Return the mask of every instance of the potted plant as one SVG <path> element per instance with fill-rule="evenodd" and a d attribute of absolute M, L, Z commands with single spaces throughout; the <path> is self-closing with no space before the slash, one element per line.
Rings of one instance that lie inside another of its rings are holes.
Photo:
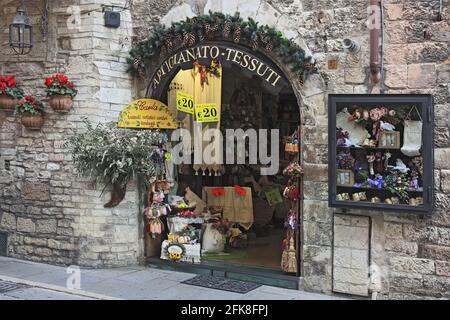
<path fill-rule="evenodd" d="M 21 116 L 21 123 L 26 127 L 30 129 L 39 129 L 43 126 L 44 120 L 44 106 L 42 102 L 38 100 L 35 96 L 26 96 L 20 100 L 16 107 L 16 114 Z"/>
<path fill-rule="evenodd" d="M 11 111 L 13 111 L 18 102 L 19 99 L 23 98 L 23 90 L 17 87 L 15 77 L 13 76 L 0 76 L 0 109 Z"/>
<path fill-rule="evenodd" d="M 53 76 L 45 79 L 45 82 L 47 97 L 50 97 L 49 104 L 55 112 L 68 112 L 72 107 L 73 103 L 73 99 L 78 93 L 75 87 L 73 82 L 69 81 L 68 77 L 61 74 L 57 74 Z"/>

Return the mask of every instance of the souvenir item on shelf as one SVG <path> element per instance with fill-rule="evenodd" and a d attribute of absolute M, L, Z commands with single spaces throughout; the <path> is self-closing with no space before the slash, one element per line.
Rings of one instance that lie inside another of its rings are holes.
<path fill-rule="evenodd" d="M 367 156 L 367 160 L 369 165 L 369 173 L 371 176 L 375 175 L 374 167 L 374 163 L 376 159 L 376 157 L 374 153 L 372 152 Z"/>
<path fill-rule="evenodd" d="M 372 127 L 370 133 L 370 139 L 376 144 L 373 146 L 377 146 L 379 140 L 380 132 L 380 128 L 381 124 L 380 121 L 376 121 L 372 123 Z"/>
<path fill-rule="evenodd" d="M 283 175 L 294 178 L 296 178 L 302 175 L 303 175 L 304 172 L 302 166 L 298 164 L 299 163 L 295 161 L 291 163 L 283 170 Z"/>
<path fill-rule="evenodd" d="M 387 122 L 381 121 L 380 124 L 380 126 L 382 130 L 382 132 L 385 131 L 393 131 L 395 130 L 395 126 L 392 124 Z"/>
<path fill-rule="evenodd" d="M 300 195 L 300 191 L 298 187 L 294 184 L 291 184 L 286 187 L 283 193 L 283 196 L 288 199 L 294 201 L 298 200 Z"/>
<path fill-rule="evenodd" d="M 367 179 L 367 183 L 368 183 L 370 187 L 375 188 L 382 189 L 383 187 L 383 182 L 384 180 L 382 175 L 380 174 L 376 174 L 374 179 Z"/>
<path fill-rule="evenodd" d="M 341 201 L 350 200 L 350 196 L 349 193 L 340 193 L 342 194 L 337 194 L 336 198 L 337 198 L 338 201 Z"/>
<path fill-rule="evenodd" d="M 350 147 L 353 145 L 355 145 L 349 139 L 349 133 L 341 128 L 337 128 L 336 130 L 337 146 Z"/>
<path fill-rule="evenodd" d="M 409 188 L 407 188 L 411 191 L 423 191 L 423 187 L 422 189 L 419 185 L 419 173 L 415 170 L 411 172 L 411 176 L 409 182 Z"/>
<path fill-rule="evenodd" d="M 400 147 L 400 132 L 398 131 L 381 131 L 378 145 L 380 148 L 389 149 L 399 149 Z"/>
<path fill-rule="evenodd" d="M 363 142 L 363 146 L 366 147 L 372 148 L 377 146 L 377 142 L 375 140 L 371 139 L 371 136 L 369 135 L 368 134 L 366 138 L 365 138 Z"/>
<path fill-rule="evenodd" d="M 372 202 L 370 203 L 380 203 L 381 201 L 382 200 L 378 197 L 372 197 L 370 201 Z"/>
<path fill-rule="evenodd" d="M 188 187 L 185 190 L 185 197 L 195 214 L 199 215 L 199 214 L 203 212 L 206 206 L 206 203 L 196 194 Z M 196 207 L 193 210 L 192 207 Z"/>
<path fill-rule="evenodd" d="M 419 156 L 420 154 L 420 150 L 422 146 L 422 119 L 419 111 L 415 105 L 408 113 L 407 118 L 404 122 L 404 128 L 403 141 L 404 143 L 400 151 L 405 155 L 410 157 Z M 415 110 L 419 118 L 418 121 L 411 120 L 410 116 L 413 110 Z"/>
<path fill-rule="evenodd" d="M 217 229 L 213 227 L 213 223 L 207 223 L 203 234 L 202 241 L 202 251 L 206 253 L 219 253 L 224 251 L 224 241 L 223 236 L 218 229 Z"/>
<path fill-rule="evenodd" d="M 337 169 L 337 185 L 342 186 L 353 186 L 355 181 L 354 174 L 352 170 L 349 170 Z"/>
<path fill-rule="evenodd" d="M 408 184 L 406 176 L 404 173 L 392 171 L 392 172 L 385 176 L 383 184 L 383 187 L 392 194 L 395 195 L 403 200 L 407 200 L 409 199 L 409 195 L 407 190 L 408 188 Z"/>
<path fill-rule="evenodd" d="M 406 173 L 411 170 L 405 165 L 401 159 L 397 158 L 396 161 L 396 166 L 392 168 L 394 169 L 392 170 L 397 170 L 402 173 Z"/>
<path fill-rule="evenodd" d="M 175 244 L 171 244 L 166 247 L 165 250 L 170 260 L 174 261 L 178 261 L 182 259 L 186 251 L 184 246 L 183 245 L 174 243 Z"/>
<path fill-rule="evenodd" d="M 285 244 L 285 249 L 283 250 L 281 264 L 281 269 L 286 272 L 290 273 L 294 273 L 297 272 L 297 263 L 296 252 L 294 242 L 294 237 L 290 237 L 290 238 L 287 244 Z"/>
<path fill-rule="evenodd" d="M 421 176 L 423 175 L 423 158 L 421 157 L 413 157 L 411 161 L 412 165 L 416 168 Z"/>
<path fill-rule="evenodd" d="M 283 203 L 283 200 L 279 189 L 277 188 L 270 188 L 272 189 L 266 192 L 265 193 L 266 199 L 270 206 L 275 206 L 281 203 Z"/>
<path fill-rule="evenodd" d="M 365 192 L 358 192 L 360 193 L 356 193 L 352 194 L 352 200 L 355 201 L 367 201 L 367 197 Z"/>
<path fill-rule="evenodd" d="M 355 162 L 355 160 L 351 153 L 349 152 L 339 152 L 336 157 L 337 159 L 338 168 L 340 169 L 353 170 Z"/>
<path fill-rule="evenodd" d="M 374 170 L 375 174 L 382 174 L 385 170 L 384 161 L 385 157 L 381 151 L 379 151 L 375 153 Z"/>
<path fill-rule="evenodd" d="M 336 127 L 348 132 L 348 138 L 353 145 L 361 145 L 366 137 L 367 132 L 364 128 L 353 121 L 349 121 L 352 117 L 347 108 L 346 108 L 339 112 L 336 116 Z M 370 117 L 367 111 L 367 119 Z"/>
<path fill-rule="evenodd" d="M 389 167 L 389 160 L 392 156 L 393 155 L 389 152 L 386 152 L 384 155 L 384 167 L 385 169 Z"/>
<path fill-rule="evenodd" d="M 161 234 L 164 229 L 164 225 L 163 224 L 159 218 L 152 218 L 147 222 L 146 226 L 146 230 L 149 235 L 154 239 Z"/>
<path fill-rule="evenodd" d="M 294 230 L 295 230 L 299 227 L 298 226 L 296 214 L 294 210 L 290 210 L 288 213 L 284 226 L 289 229 Z"/>

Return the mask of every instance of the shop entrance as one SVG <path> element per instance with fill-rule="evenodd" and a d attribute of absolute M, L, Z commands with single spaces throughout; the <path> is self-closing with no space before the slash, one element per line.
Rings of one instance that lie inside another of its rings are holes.
<path fill-rule="evenodd" d="M 185 228 L 190 228 L 192 235 L 198 230 L 199 257 L 190 247 L 182 254 L 194 256 L 183 261 L 194 265 L 222 266 L 238 266 L 256 270 L 265 270 L 282 275 L 300 275 L 300 265 L 298 224 L 300 211 L 299 207 L 300 201 L 298 192 L 300 181 L 292 172 L 296 170 L 295 163 L 299 163 L 299 127 L 300 117 L 297 99 L 288 81 L 283 78 L 275 86 L 262 75 L 265 69 L 281 73 L 270 61 L 255 74 L 235 63 L 229 63 L 220 59 L 197 60 L 190 66 L 185 65 L 174 73 L 163 90 L 157 90 L 159 99 L 166 102 L 175 114 L 180 126 L 195 134 L 196 126 L 196 115 L 177 109 L 177 103 L 182 95 L 193 96 L 195 104 L 217 104 L 220 115 L 218 122 L 202 123 L 202 129 L 219 129 L 226 141 L 226 129 L 259 130 L 268 130 L 267 149 L 270 153 L 276 145 L 278 168 L 274 174 L 262 176 L 260 168 L 266 166 L 259 161 L 250 161 L 249 140 L 245 144 L 245 163 L 215 164 L 197 163 L 176 165 L 174 169 L 177 199 L 183 197 L 185 209 L 176 207 L 170 214 L 189 219 L 193 223 L 186 223 Z M 166 226 L 159 243 L 174 239 L 173 219 L 169 217 L 164 222 Z M 203 213 L 211 214 L 201 222 L 196 220 L 198 213 L 188 204 L 193 202 L 198 205 L 199 200 L 204 202 Z M 278 130 L 276 141 L 272 141 L 270 132 L 274 129 Z M 194 163 L 196 148 L 193 142 L 191 158 Z M 221 145 L 224 151 L 227 147 L 225 140 Z M 182 238 L 181 242 L 186 246 L 187 238 Z M 242 152 L 242 148 L 236 148 L 236 153 Z M 165 255 L 163 243 L 161 257 Z M 180 232 L 181 237 L 185 237 L 186 233 Z M 217 244 L 223 240 L 225 245 Z"/>

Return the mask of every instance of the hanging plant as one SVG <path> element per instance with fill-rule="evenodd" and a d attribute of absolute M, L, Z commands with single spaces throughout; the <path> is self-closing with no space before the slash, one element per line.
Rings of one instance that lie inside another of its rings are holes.
<path fill-rule="evenodd" d="M 147 39 L 134 45 L 130 51 L 129 66 L 129 72 L 136 76 L 144 77 L 152 59 L 171 52 L 175 46 L 180 47 L 190 47 L 207 39 L 220 39 L 246 44 L 256 50 L 264 50 L 275 53 L 283 63 L 287 64 L 290 68 L 299 78 L 302 84 L 310 74 L 317 73 L 317 68 L 311 56 L 307 57 L 305 51 L 274 28 L 267 25 L 260 26 L 252 17 L 245 21 L 237 13 L 233 16 L 211 11 L 208 14 L 186 19 L 185 21 L 175 22 L 168 28 L 161 25 L 156 27 Z"/>
<path fill-rule="evenodd" d="M 138 176 L 142 177 L 144 181 L 148 181 L 152 178 L 161 174 L 162 169 L 160 163 L 155 161 L 155 157 L 154 153 L 160 149 L 158 146 L 164 144 L 167 140 L 167 134 L 158 130 L 137 130 L 118 128 L 115 122 L 93 126 L 89 121 L 85 120 L 86 130 L 82 132 L 77 132 L 69 138 L 66 144 L 72 154 L 78 172 L 93 179 L 94 182 L 104 183 L 105 187 L 112 184 L 113 189 L 111 201 L 106 204 L 105 207 L 113 207 L 119 204 L 124 198 L 127 183 Z"/>
<path fill-rule="evenodd" d="M 17 87 L 16 80 L 14 76 L 0 76 L 0 109 L 6 110 L 13 111 L 18 102 L 18 100 L 23 98 L 24 94 L 23 90 Z"/>
<path fill-rule="evenodd" d="M 35 96 L 26 96 L 20 100 L 16 106 L 16 115 L 20 115 L 21 119 L 21 123 L 26 127 L 30 129 L 39 129 L 43 126 L 44 120 L 44 106 L 42 102 L 38 100 Z"/>
<path fill-rule="evenodd" d="M 61 74 L 57 74 L 45 79 L 45 82 L 47 97 L 50 97 L 49 104 L 52 108 L 54 110 L 58 112 L 68 112 L 72 107 L 73 103 L 73 99 L 78 93 L 73 82 L 69 81 L 68 77 Z"/>

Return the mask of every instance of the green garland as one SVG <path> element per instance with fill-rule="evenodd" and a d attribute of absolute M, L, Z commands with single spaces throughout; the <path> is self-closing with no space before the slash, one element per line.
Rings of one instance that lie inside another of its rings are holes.
<path fill-rule="evenodd" d="M 130 51 L 128 62 L 130 66 L 128 71 L 134 75 L 144 77 L 151 61 L 155 57 L 173 52 L 175 48 L 190 47 L 207 39 L 222 39 L 239 43 L 246 43 L 256 50 L 274 51 L 283 63 L 290 66 L 291 71 L 298 75 L 302 84 L 310 74 L 317 73 L 317 67 L 311 56 L 307 57 L 305 51 L 291 40 L 284 37 L 282 33 L 267 25 L 261 26 L 250 17 L 246 22 L 237 13 L 233 16 L 210 11 L 208 15 L 203 15 L 187 19 L 183 21 L 172 23 L 170 28 L 160 25 L 156 27 L 147 39 L 136 44 Z"/>

